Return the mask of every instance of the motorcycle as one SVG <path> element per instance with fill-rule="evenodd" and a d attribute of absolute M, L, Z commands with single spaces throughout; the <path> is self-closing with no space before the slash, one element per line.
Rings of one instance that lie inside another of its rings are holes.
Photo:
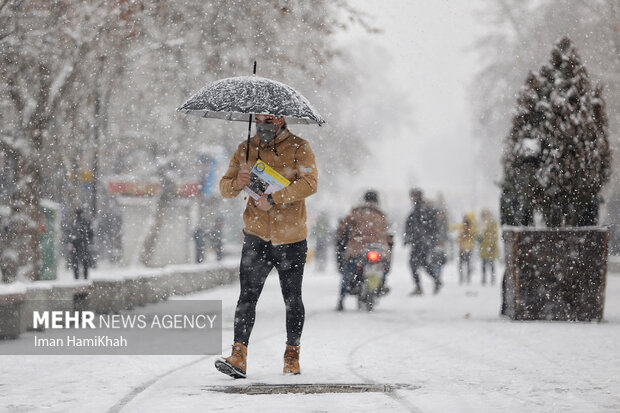
<path fill-rule="evenodd" d="M 358 298 L 358 308 L 368 311 L 372 311 L 376 304 L 377 300 L 383 293 L 383 279 L 388 267 L 387 255 L 383 248 L 382 244 L 368 244 L 366 247 L 366 253 L 361 259 L 357 266 L 356 277 L 354 283 L 356 287 L 355 291 Z"/>

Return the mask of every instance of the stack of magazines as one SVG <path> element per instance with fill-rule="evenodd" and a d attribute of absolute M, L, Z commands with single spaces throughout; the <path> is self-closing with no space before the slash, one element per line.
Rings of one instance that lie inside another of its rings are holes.
<path fill-rule="evenodd" d="M 286 187 L 290 184 L 290 181 L 259 159 L 253 167 L 250 173 L 250 184 L 243 188 L 245 192 L 249 194 L 253 199 L 257 200 L 264 194 L 268 195 Z"/>

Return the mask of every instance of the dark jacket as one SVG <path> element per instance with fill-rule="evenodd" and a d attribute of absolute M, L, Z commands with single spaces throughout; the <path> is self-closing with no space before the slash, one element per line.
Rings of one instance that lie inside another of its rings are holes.
<path fill-rule="evenodd" d="M 428 207 L 421 203 L 417 203 L 407 219 L 405 226 L 404 244 L 412 246 L 413 251 L 423 252 L 427 252 L 437 245 L 438 239 L 438 235 L 437 212 L 432 208 Z"/>
<path fill-rule="evenodd" d="M 72 244 L 74 251 L 78 258 L 83 260 L 90 257 L 89 245 L 93 239 L 93 232 L 91 226 L 90 221 L 81 216 L 78 216 L 73 223 L 69 235 L 69 242 Z"/>

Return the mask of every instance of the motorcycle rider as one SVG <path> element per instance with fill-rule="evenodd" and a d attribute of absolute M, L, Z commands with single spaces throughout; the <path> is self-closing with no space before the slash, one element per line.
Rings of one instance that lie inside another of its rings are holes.
<path fill-rule="evenodd" d="M 337 311 L 342 311 L 344 298 L 347 292 L 351 292 L 357 272 L 358 265 L 364 257 L 366 245 L 372 243 L 381 244 L 385 261 L 389 264 L 392 242 L 392 238 L 389 233 L 387 220 L 385 214 L 378 208 L 378 193 L 372 189 L 365 193 L 363 205 L 353 208 L 349 215 L 341 221 L 337 233 L 338 244 L 342 245 L 344 250 L 344 257 L 343 275 L 340 287 L 340 294 L 337 306 Z M 383 293 L 387 292 L 384 276 L 381 289 Z"/>

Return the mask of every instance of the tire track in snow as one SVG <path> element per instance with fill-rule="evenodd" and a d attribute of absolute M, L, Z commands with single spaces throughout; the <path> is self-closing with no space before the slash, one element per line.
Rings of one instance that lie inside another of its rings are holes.
<path fill-rule="evenodd" d="M 118 413 L 122 411 L 127 404 L 128 404 L 136 397 L 145 390 L 160 380 L 178 371 L 183 369 L 194 365 L 207 359 L 216 357 L 212 355 L 208 355 L 192 361 L 183 365 L 176 367 L 161 374 L 149 380 L 134 388 L 127 394 L 117 403 L 113 407 L 108 410 L 108 413 Z"/>
<path fill-rule="evenodd" d="M 369 384 L 380 384 L 360 373 L 354 366 L 354 359 L 356 354 L 362 349 L 369 344 L 394 335 L 401 335 L 406 331 L 410 333 L 415 328 L 426 325 L 426 323 L 421 324 L 412 317 L 406 317 L 400 320 L 396 320 L 392 318 L 381 317 L 379 314 L 373 314 L 373 320 L 379 320 L 383 323 L 387 323 L 396 326 L 393 332 L 384 333 L 376 336 L 358 345 L 350 351 L 347 366 L 352 373 Z M 449 342 L 442 342 L 426 338 L 417 343 L 417 345 L 423 347 L 425 352 L 432 351 L 439 351 L 451 357 L 456 353 Z M 424 411 L 414 405 L 402 395 L 399 395 L 396 391 L 385 395 L 393 398 L 409 411 L 418 413 Z M 477 363 L 481 362 L 480 356 L 476 354 L 470 353 L 467 360 L 473 362 L 475 358 Z M 427 374 L 441 380 L 445 380 L 445 376 L 432 372 L 427 372 Z M 509 398 L 519 402 L 523 399 L 519 397 L 508 394 L 502 394 L 503 397 Z M 496 365 L 502 364 L 500 360 L 495 360 Z M 458 397 L 458 394 L 452 394 L 452 397 Z M 518 372 L 521 374 L 527 374 L 527 372 Z M 459 351 L 464 351 L 460 348 Z"/>
<path fill-rule="evenodd" d="M 403 332 L 401 331 L 391 333 L 385 333 L 364 341 L 352 349 L 348 354 L 347 367 L 354 375 L 361 379 L 364 383 L 369 384 L 378 385 L 384 383 L 379 383 L 363 375 L 353 365 L 356 354 L 362 349 L 369 344 L 389 336 Z M 424 411 L 414 405 L 396 390 L 390 392 L 385 392 L 384 394 L 398 403 L 408 411 L 414 413 L 422 413 Z M 402 323 L 396 323 L 405 326 L 408 324 Z"/>
<path fill-rule="evenodd" d="M 140 394 L 159 381 L 179 371 L 193 366 L 202 362 L 220 356 L 216 355 L 206 355 L 177 367 L 171 369 L 135 387 L 131 390 L 118 402 L 108 410 L 108 413 L 119 413 Z M 282 334 L 281 328 L 279 330 L 256 339 L 252 342 L 260 342 Z M 325 312 L 321 310 L 317 310 L 306 314 L 306 319 L 308 319 Z"/>
<path fill-rule="evenodd" d="M 558 375 L 567 377 L 574 374 L 572 366 L 563 366 L 552 361 L 548 356 L 540 354 L 534 345 L 520 342 L 521 348 L 537 354 L 539 363 L 542 356 L 546 364 L 545 368 L 541 368 L 540 364 L 536 364 L 536 368 L 531 368 L 526 364 L 517 366 L 502 359 L 495 358 L 490 354 L 481 354 L 465 349 L 452 341 L 444 340 L 439 340 L 435 337 L 426 335 L 424 340 L 418 342 L 417 346 L 422 347 L 427 355 L 432 351 L 443 353 L 447 359 L 454 359 L 456 363 L 470 363 L 476 366 L 484 365 L 498 371 L 510 371 L 511 375 L 518 375 L 525 378 L 525 382 L 532 382 L 555 383 Z M 390 318 L 380 317 L 379 319 L 384 323 L 408 327 L 407 330 L 417 327 L 425 328 L 429 322 L 416 323 L 412 317 L 408 323 Z M 503 346 L 508 346 L 513 343 L 510 338 L 505 336 L 505 332 L 500 333 L 491 329 L 484 332 L 503 342 Z M 578 394 L 572 391 L 571 396 L 587 404 L 593 402 L 586 399 L 586 395 Z M 502 397 L 512 399 L 518 402 L 522 402 L 524 398 L 503 392 Z M 593 387 L 596 386 L 589 378 L 581 377 L 585 382 Z M 446 379 L 438 373 L 428 372 L 426 373 L 441 379 Z M 396 334 L 397 333 L 388 333 L 377 337 L 372 340 L 377 340 L 383 337 Z M 481 321 L 501 322 L 501 318 Z M 457 353 L 462 357 L 453 358 Z M 403 331 L 398 331 L 399 335 Z"/>

